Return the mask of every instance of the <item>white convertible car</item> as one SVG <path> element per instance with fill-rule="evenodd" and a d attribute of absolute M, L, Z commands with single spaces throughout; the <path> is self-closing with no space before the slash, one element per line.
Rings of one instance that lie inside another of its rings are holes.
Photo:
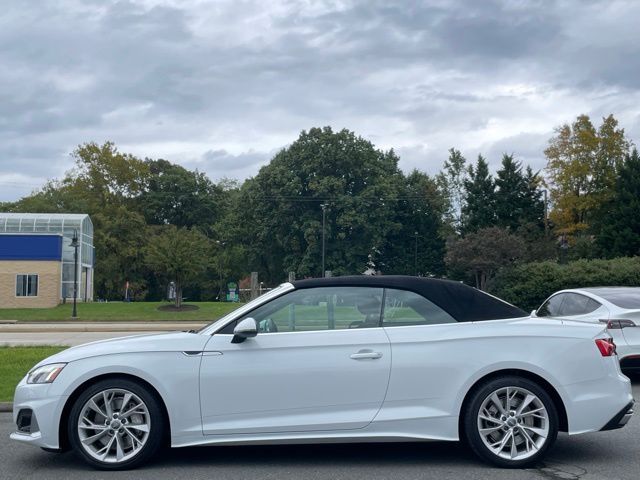
<path fill-rule="evenodd" d="M 615 345 L 603 325 L 529 318 L 522 310 L 470 287 L 450 281 L 389 276 L 367 277 L 358 276 L 308 280 L 286 283 L 200 331 L 128 337 L 71 348 L 37 364 L 17 386 L 14 403 L 15 440 L 56 451 L 71 448 L 92 466 L 104 469 L 130 469 L 150 459 L 164 445 L 176 447 L 211 444 L 457 440 L 464 439 L 481 458 L 503 467 L 523 467 L 536 462 L 552 446 L 559 430 L 573 434 L 621 428 L 631 417 L 633 404 L 630 381 L 621 374 Z"/>

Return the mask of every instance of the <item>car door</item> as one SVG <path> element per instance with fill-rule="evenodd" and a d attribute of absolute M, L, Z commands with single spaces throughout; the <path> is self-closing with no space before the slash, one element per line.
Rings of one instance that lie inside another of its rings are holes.
<path fill-rule="evenodd" d="M 468 379 L 469 369 L 459 361 L 455 346 L 460 344 L 460 339 L 474 337 L 472 322 L 459 323 L 449 313 L 418 293 L 386 287 L 383 315 L 383 326 L 391 341 L 393 364 L 388 390 L 383 406 L 375 422 L 407 422 L 402 428 L 415 428 L 439 438 L 455 438 L 458 433 L 447 428 L 456 423 L 447 421 L 453 414 L 453 406 L 460 387 Z"/>
<path fill-rule="evenodd" d="M 295 290 L 258 307 L 211 337 L 202 358 L 200 378 L 201 412 L 204 435 L 266 433 L 353 429 L 363 428 L 371 422 L 381 407 L 387 388 L 391 365 L 389 340 L 380 324 L 383 290 L 379 288 L 359 287 L 321 287 Z M 233 324 L 249 317 L 254 318 L 261 328 L 258 335 L 241 343 L 231 343 Z"/>

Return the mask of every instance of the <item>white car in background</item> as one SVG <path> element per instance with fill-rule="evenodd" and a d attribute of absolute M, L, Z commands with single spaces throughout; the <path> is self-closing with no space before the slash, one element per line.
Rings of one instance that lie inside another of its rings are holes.
<path fill-rule="evenodd" d="M 525 467 L 538 461 L 550 449 L 559 431 L 575 434 L 620 428 L 633 416 L 633 401 L 629 379 L 621 373 L 614 344 L 604 325 L 529 318 L 526 312 L 480 291 L 453 281 L 395 276 L 359 276 L 303 280 L 282 285 L 199 331 L 139 336 L 98 342 L 65 350 L 37 364 L 17 386 L 13 406 L 16 429 L 10 438 L 50 450 L 72 449 L 91 466 L 110 470 L 132 468 L 150 459 L 164 445 L 179 447 L 213 444 L 229 444 L 457 440 L 464 439 L 479 457 L 502 467 Z"/>
<path fill-rule="evenodd" d="M 606 325 L 616 344 L 621 367 L 624 371 L 640 373 L 640 287 L 594 287 L 588 288 L 562 290 L 551 295 L 531 316 L 544 317 L 551 317 L 568 320 L 593 323 L 601 323 Z"/>

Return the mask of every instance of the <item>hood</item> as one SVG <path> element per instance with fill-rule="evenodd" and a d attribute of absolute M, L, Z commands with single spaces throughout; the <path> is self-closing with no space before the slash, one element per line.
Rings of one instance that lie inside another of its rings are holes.
<path fill-rule="evenodd" d="M 40 361 L 36 366 L 54 363 L 67 363 L 91 357 L 124 353 L 145 352 L 198 351 L 202 350 L 211 336 L 182 332 L 163 333 L 129 336 L 93 342 L 73 347 Z"/>

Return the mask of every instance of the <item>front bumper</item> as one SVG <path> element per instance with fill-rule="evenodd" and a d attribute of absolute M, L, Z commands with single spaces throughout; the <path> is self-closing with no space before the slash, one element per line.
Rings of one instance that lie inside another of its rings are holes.
<path fill-rule="evenodd" d="M 602 431 L 612 430 L 621 428 L 625 426 L 632 417 L 634 412 L 633 408 L 635 403 L 632 401 L 626 406 L 607 423 L 601 430 Z"/>
<path fill-rule="evenodd" d="M 60 449 L 59 434 L 60 419 L 67 397 L 63 396 L 53 396 L 49 395 L 50 388 L 49 384 L 37 385 L 28 385 L 23 381 L 17 386 L 14 398 L 13 419 L 16 431 L 10 435 L 10 439 L 40 447 L 50 449 Z"/>

